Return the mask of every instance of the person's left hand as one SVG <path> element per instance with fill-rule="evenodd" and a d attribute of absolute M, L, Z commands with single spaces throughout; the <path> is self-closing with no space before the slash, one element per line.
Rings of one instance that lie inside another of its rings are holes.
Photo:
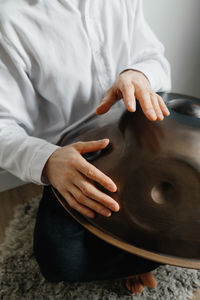
<path fill-rule="evenodd" d="M 101 103 L 96 110 L 96 114 L 102 114 L 106 113 L 115 102 L 123 97 L 126 108 L 131 112 L 134 112 L 136 109 L 136 99 L 138 100 L 141 106 L 144 113 L 148 119 L 154 121 L 158 120 L 159 121 L 163 120 L 164 116 L 169 116 L 169 111 L 166 106 L 162 98 L 152 90 L 150 83 L 146 76 L 142 73 L 138 71 L 132 70 L 127 70 L 119 75 L 114 84 L 110 87 L 106 93 L 104 98 Z"/>

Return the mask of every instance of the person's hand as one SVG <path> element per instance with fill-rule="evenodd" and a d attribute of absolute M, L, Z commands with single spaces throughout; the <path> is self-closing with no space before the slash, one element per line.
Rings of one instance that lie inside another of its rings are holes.
<path fill-rule="evenodd" d="M 133 70 L 127 70 L 119 75 L 114 84 L 110 87 L 106 93 L 104 98 L 101 103 L 96 110 L 96 114 L 102 114 L 106 113 L 115 102 L 123 97 L 126 108 L 131 112 L 134 112 L 136 109 L 136 99 L 138 100 L 141 106 L 144 113 L 148 119 L 153 121 L 157 120 L 159 121 L 163 120 L 164 116 L 169 116 L 169 111 L 166 106 L 162 98 L 152 90 L 150 83 L 144 74 L 140 72 Z"/>
<path fill-rule="evenodd" d="M 109 143 L 108 138 L 103 140 L 87 142 L 79 142 L 58 149 L 51 155 L 46 164 L 44 170 L 43 175 L 48 178 L 49 182 L 57 189 L 66 200 L 70 206 L 82 214 L 88 217 L 93 218 L 96 212 L 108 217 L 111 215 L 111 211 L 119 211 L 119 206 L 117 202 L 109 196 L 98 189 L 95 186 L 92 182 L 97 182 L 106 189 L 111 192 L 115 192 L 117 188 L 113 181 L 94 166 L 85 160 L 81 154 L 100 150 L 105 148 Z"/>

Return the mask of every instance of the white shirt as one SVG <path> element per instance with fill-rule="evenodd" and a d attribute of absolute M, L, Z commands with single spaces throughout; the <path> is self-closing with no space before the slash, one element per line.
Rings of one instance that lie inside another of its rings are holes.
<path fill-rule="evenodd" d="M 108 88 L 112 85 L 119 74 L 126 69 L 137 69 L 146 75 L 155 91 L 170 90 L 170 72 L 169 65 L 163 54 L 164 49 L 144 20 L 141 0 L 37 0 L 33 1 L 25 0 L 0 0 L 0 167 L 6 169 L 23 180 L 42 184 L 41 175 L 44 165 L 51 154 L 59 147 L 55 145 L 59 139 L 62 132 L 71 125 L 96 109 Z"/>

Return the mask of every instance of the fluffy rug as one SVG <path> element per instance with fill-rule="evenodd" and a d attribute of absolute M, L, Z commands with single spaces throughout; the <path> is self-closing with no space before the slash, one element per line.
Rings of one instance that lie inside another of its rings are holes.
<path fill-rule="evenodd" d="M 45 299 L 54 300 L 108 300 L 155 300 L 159 299 L 168 300 L 184 300 L 192 298 L 195 289 L 200 286 L 200 271 L 180 268 L 169 266 L 163 266 L 157 269 L 154 273 L 158 281 L 157 289 L 152 289 L 145 288 L 142 294 L 136 296 L 128 292 L 124 286 L 124 282 L 120 280 L 108 281 L 98 281 L 87 283 L 78 283 L 71 284 L 67 282 L 55 283 L 48 283 L 41 275 L 37 264 L 34 258 L 32 248 L 32 235 L 40 197 L 38 197 L 23 205 L 20 205 L 16 208 L 14 218 L 7 229 L 5 242 L 0 246 L 0 299 L 5 300 L 22 300 L 26 299 L 35 300 Z"/>

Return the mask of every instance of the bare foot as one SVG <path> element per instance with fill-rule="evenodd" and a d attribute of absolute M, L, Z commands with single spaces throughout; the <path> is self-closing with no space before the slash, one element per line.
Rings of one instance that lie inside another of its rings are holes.
<path fill-rule="evenodd" d="M 142 292 L 144 286 L 146 286 L 150 288 L 155 288 L 157 283 L 155 278 L 152 273 L 153 272 L 147 272 L 149 273 L 140 274 L 135 276 L 129 277 L 124 280 L 126 280 L 125 284 L 128 290 L 133 293 L 137 294 Z"/>

